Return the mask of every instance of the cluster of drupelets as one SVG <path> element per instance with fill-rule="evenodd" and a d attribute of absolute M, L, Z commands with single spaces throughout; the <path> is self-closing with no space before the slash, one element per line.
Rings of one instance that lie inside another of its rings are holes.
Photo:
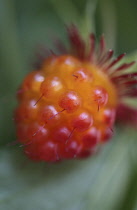
<path fill-rule="evenodd" d="M 84 63 L 73 57 L 68 55 L 64 56 L 53 56 L 45 61 L 39 70 L 31 72 L 24 80 L 17 94 L 19 105 L 15 111 L 15 118 L 17 130 L 17 136 L 18 140 L 24 147 L 25 153 L 32 159 L 38 161 L 44 161 L 55 162 L 64 159 L 79 158 L 83 158 L 88 156 L 95 152 L 100 144 L 109 140 L 113 134 L 113 125 L 115 118 L 115 110 L 117 103 L 117 96 L 115 88 L 107 76 L 98 69 L 87 62 Z"/>

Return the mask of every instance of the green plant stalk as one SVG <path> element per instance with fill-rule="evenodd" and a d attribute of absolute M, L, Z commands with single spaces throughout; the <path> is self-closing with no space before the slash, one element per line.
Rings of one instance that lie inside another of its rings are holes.
<path fill-rule="evenodd" d="M 108 46 L 113 49 L 115 49 L 116 45 L 116 31 L 117 33 L 116 28 L 117 30 L 116 23 L 116 16 L 115 5 L 113 0 L 103 0 L 105 1 L 100 1 L 100 8 L 102 24 L 103 34 L 104 32 L 107 42 Z"/>
<path fill-rule="evenodd" d="M 70 24 L 72 23 L 77 25 L 79 29 L 80 33 L 85 38 L 83 39 L 87 39 L 87 37 L 91 32 L 95 32 L 94 18 L 97 2 L 97 0 L 86 0 L 85 3 L 85 8 L 83 8 L 83 14 L 85 15 L 81 15 L 80 13 L 73 2 L 71 0 L 67 0 L 64 2 L 63 0 L 59 0 L 58 2 L 55 0 L 50 0 L 50 2 L 58 15 L 64 24 Z"/>
<path fill-rule="evenodd" d="M 67 24 L 67 23 L 71 24 L 69 23 L 73 23 L 75 24 L 79 22 L 80 16 L 79 12 L 71 0 L 57 0 L 59 1 L 53 0 L 48 1 L 50 2 L 52 6 L 55 10 L 58 15 L 63 23 Z"/>
<path fill-rule="evenodd" d="M 84 17 L 82 18 L 80 19 L 82 19 L 81 24 L 81 32 L 85 40 L 86 40 L 90 33 L 92 32 L 93 33 L 94 31 L 94 34 L 96 30 L 95 27 L 95 13 L 97 5 L 98 0 L 87 0 L 86 4 L 85 9 Z"/>

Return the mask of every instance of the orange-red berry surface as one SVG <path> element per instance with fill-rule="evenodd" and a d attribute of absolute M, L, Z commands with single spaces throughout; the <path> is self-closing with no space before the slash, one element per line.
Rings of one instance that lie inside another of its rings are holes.
<path fill-rule="evenodd" d="M 17 94 L 18 102 L 18 106 L 15 111 L 15 118 L 17 133 L 17 140 L 22 145 L 27 156 L 31 159 L 37 161 L 41 161 L 54 162 L 66 159 L 80 158 L 84 158 L 94 153 L 100 145 L 112 138 L 113 134 L 113 126 L 115 118 L 121 122 L 137 126 L 137 110 L 129 107 L 124 102 L 124 98 L 137 98 L 137 72 L 132 72 L 128 73 L 126 70 L 134 65 L 136 62 L 124 63 L 119 62 L 124 58 L 125 53 L 120 55 L 116 58 L 113 58 L 113 50 L 107 50 L 103 35 L 96 48 L 95 34 L 90 34 L 87 42 L 84 41 L 76 27 L 73 25 L 68 28 L 68 36 L 70 44 L 68 50 L 63 43 L 58 40 L 57 48 L 60 56 L 55 55 L 49 56 L 49 52 L 45 57 L 40 57 L 37 66 L 37 70 L 31 72 L 24 80 Z"/>
<path fill-rule="evenodd" d="M 84 62 L 72 56 L 66 55 L 61 56 L 52 56 L 45 60 L 39 70 L 34 71 L 27 75 L 23 82 L 17 95 L 19 104 L 15 112 L 15 116 L 17 131 L 17 137 L 19 142 L 24 146 L 24 150 L 27 156 L 32 159 L 38 161 L 43 161 L 54 162 L 65 159 L 79 158 L 83 158 L 88 156 L 96 150 L 97 146 L 109 140 L 113 134 L 113 125 L 115 118 L 115 112 L 117 104 L 117 94 L 115 86 L 113 85 L 108 76 L 95 66 L 88 62 Z"/>

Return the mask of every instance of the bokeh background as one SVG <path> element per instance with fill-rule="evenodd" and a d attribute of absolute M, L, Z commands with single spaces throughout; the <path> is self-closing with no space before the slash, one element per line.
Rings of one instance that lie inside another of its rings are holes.
<path fill-rule="evenodd" d="M 7 144 L 16 140 L 13 118 L 13 110 L 16 105 L 16 90 L 26 74 L 33 69 L 33 63 L 35 59 L 35 55 L 41 46 L 47 46 L 51 49 L 55 49 L 53 40 L 60 37 L 67 45 L 67 38 L 65 28 L 66 24 L 75 23 L 79 28 L 85 39 L 90 31 L 94 32 L 98 38 L 104 32 L 108 47 L 115 49 L 116 55 L 127 51 L 126 61 L 137 60 L 137 0 L 50 0 L 0 0 L 0 209 L 5 210 L 103 210 L 133 210 L 137 209 L 137 129 L 133 129 L 129 127 L 119 126 L 115 127 L 115 134 L 113 140 L 106 145 L 99 154 L 86 160 L 78 161 L 69 161 L 57 164 L 38 163 L 34 163 L 30 161 L 23 155 L 22 150 L 19 146 Z M 135 99 L 129 103 L 137 108 L 137 103 Z M 135 65 L 132 70 L 137 72 L 137 65 Z"/>

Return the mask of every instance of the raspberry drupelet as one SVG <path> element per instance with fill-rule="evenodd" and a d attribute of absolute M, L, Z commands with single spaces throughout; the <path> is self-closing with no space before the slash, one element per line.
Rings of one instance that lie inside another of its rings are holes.
<path fill-rule="evenodd" d="M 41 161 L 54 162 L 66 159 L 81 158 L 87 157 L 95 152 L 98 146 L 111 139 L 117 110 L 124 96 L 132 97 L 137 94 L 137 90 L 133 88 L 134 79 L 137 73 L 128 74 L 124 73 L 125 69 L 126 69 L 134 64 L 134 62 L 128 64 L 116 65 L 124 56 L 124 53 L 115 59 L 112 59 L 113 51 L 111 50 L 106 50 L 104 38 L 102 36 L 97 50 L 95 47 L 95 38 L 93 34 L 90 35 L 90 48 L 86 47 L 85 43 L 79 34 L 75 26 L 71 26 L 68 31 L 71 48 L 67 51 L 64 46 L 58 49 L 62 49 L 62 55 L 52 55 L 47 58 L 44 58 L 39 69 L 32 72 L 26 76 L 17 94 L 19 104 L 15 111 L 15 117 L 18 141 L 24 146 L 24 151 L 29 158 L 36 161 Z"/>

